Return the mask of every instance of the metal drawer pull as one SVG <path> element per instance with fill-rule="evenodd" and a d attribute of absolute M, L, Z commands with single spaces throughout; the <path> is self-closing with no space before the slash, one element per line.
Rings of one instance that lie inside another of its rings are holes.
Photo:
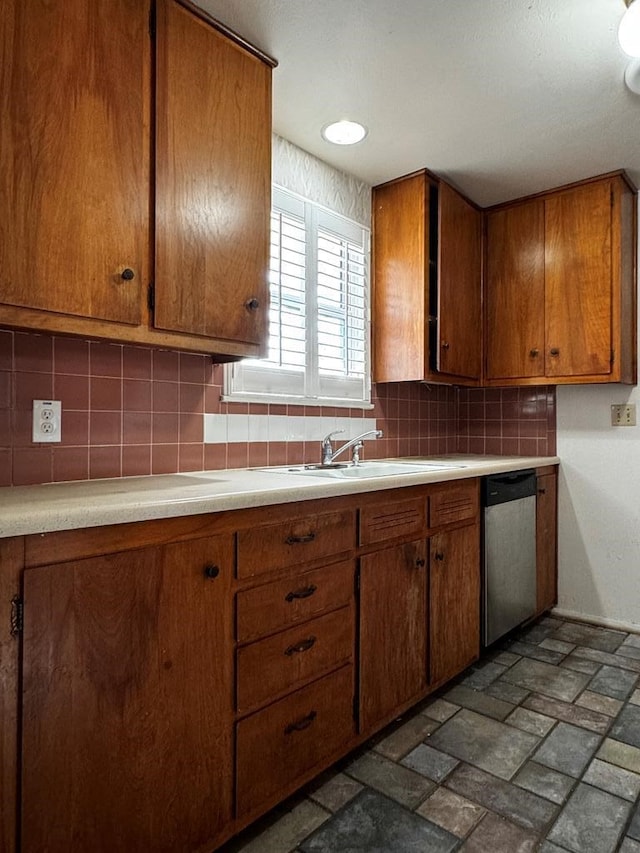
<path fill-rule="evenodd" d="M 435 560 L 442 561 L 444 560 L 444 553 L 442 552 L 436 552 L 434 556 L 435 558 Z"/>
<path fill-rule="evenodd" d="M 289 592 L 285 597 L 286 602 L 291 602 L 296 599 L 304 599 L 309 597 L 313 595 L 318 588 L 312 584 L 307 587 L 297 590 Z"/>
<path fill-rule="evenodd" d="M 284 730 L 284 734 L 288 735 L 298 731 L 302 731 L 307 728 L 313 723 L 317 716 L 317 712 L 312 710 L 309 714 L 298 721 L 288 724 Z"/>
<path fill-rule="evenodd" d="M 283 653 L 288 656 L 292 656 L 295 654 L 304 652 L 312 648 L 316 641 L 316 637 L 311 635 L 308 639 L 303 640 L 296 644 L 289 646 Z"/>
<path fill-rule="evenodd" d="M 315 539 L 315 532 L 309 532 L 311 533 L 301 536 L 290 536 L 285 540 L 286 544 L 290 545 L 295 544 L 303 544 L 313 542 Z"/>

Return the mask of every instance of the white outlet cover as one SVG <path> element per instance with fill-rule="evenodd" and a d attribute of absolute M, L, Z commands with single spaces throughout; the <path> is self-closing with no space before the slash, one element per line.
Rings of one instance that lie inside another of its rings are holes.
<path fill-rule="evenodd" d="M 61 401 L 47 400 L 33 400 L 33 407 L 32 430 L 32 441 L 35 443 L 59 443 L 61 440 Z"/>

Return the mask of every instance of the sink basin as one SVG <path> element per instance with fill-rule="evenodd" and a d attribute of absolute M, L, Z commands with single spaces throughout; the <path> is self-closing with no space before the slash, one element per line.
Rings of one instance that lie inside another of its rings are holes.
<path fill-rule="evenodd" d="M 286 468 L 287 472 L 336 479 L 364 479 L 388 476 L 399 476 L 409 474 L 436 472 L 463 468 L 467 466 L 436 462 L 400 462 L 373 461 L 369 462 L 362 462 L 356 466 L 350 465 L 346 467 L 333 468 L 309 467 L 296 467 Z"/>

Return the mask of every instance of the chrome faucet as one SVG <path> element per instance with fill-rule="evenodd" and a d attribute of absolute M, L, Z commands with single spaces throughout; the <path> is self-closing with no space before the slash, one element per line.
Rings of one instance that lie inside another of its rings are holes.
<path fill-rule="evenodd" d="M 323 438 L 321 444 L 322 454 L 321 465 L 326 466 L 331 465 L 337 457 L 346 450 L 353 447 L 352 459 L 353 465 L 358 465 L 360 461 L 360 452 L 363 447 L 363 439 L 370 437 L 380 438 L 383 437 L 383 431 L 376 429 L 367 431 L 359 435 L 348 441 L 333 452 L 331 441 L 332 436 L 345 432 L 343 429 L 331 432 Z"/>

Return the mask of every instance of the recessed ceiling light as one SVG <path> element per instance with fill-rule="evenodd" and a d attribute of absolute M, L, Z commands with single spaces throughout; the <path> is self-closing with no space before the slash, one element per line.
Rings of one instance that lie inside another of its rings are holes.
<path fill-rule="evenodd" d="M 363 140 L 368 133 L 367 128 L 360 123 L 348 120 L 342 120 L 326 125 L 322 130 L 322 137 L 329 142 L 340 145 L 350 145 L 355 144 Z"/>

